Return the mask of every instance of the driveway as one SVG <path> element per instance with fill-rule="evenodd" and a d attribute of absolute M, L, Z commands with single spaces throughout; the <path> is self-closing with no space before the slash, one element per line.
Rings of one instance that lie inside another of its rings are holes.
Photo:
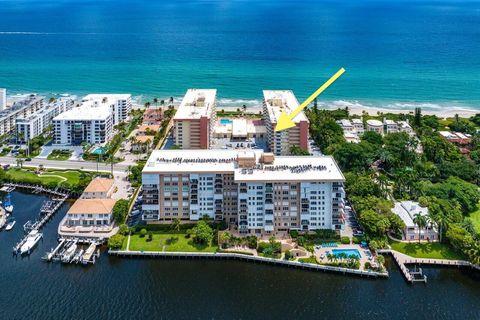
<path fill-rule="evenodd" d="M 72 155 L 69 159 L 69 160 L 76 161 L 83 161 L 82 157 L 83 153 L 83 148 L 80 146 L 43 146 L 40 153 L 36 158 L 43 159 L 47 159 L 48 155 L 54 150 L 67 150 L 67 149 L 72 151 Z"/>

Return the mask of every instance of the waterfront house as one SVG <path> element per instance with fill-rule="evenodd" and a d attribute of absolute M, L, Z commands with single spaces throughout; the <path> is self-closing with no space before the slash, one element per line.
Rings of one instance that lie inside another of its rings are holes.
<path fill-rule="evenodd" d="M 438 232 L 435 224 L 427 219 L 427 226 L 420 228 L 414 221 L 417 214 L 422 215 L 420 216 L 428 217 L 428 208 L 420 206 L 418 202 L 410 201 L 403 201 L 401 202 L 396 202 L 392 211 L 395 214 L 401 218 L 405 225 L 403 232 L 402 240 L 411 241 L 426 240 L 430 241 L 434 241 L 438 240 Z"/>

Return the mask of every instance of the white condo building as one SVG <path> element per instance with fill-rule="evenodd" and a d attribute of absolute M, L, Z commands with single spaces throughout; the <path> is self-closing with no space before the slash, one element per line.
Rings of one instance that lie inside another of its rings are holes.
<path fill-rule="evenodd" d="M 4 109 L 5 108 L 7 104 L 6 95 L 6 89 L 4 88 L 0 88 L 0 111 Z"/>
<path fill-rule="evenodd" d="M 132 107 L 130 94 L 91 94 L 83 98 L 81 106 L 62 113 L 53 119 L 54 133 L 53 143 L 59 145 L 78 145 L 84 142 L 92 144 L 103 144 L 109 141 L 113 136 L 113 129 L 114 125 L 126 120 Z"/>
<path fill-rule="evenodd" d="M 265 235 L 294 230 L 341 229 L 344 222 L 344 199 L 345 193 L 343 187 L 344 177 L 333 158 L 328 156 L 310 156 L 306 157 L 278 156 L 258 150 L 247 151 L 225 150 L 211 150 L 207 152 L 200 150 L 154 150 L 144 168 L 142 175 L 143 192 L 142 218 L 149 223 L 170 223 L 175 217 L 184 221 L 197 221 L 206 215 L 217 221 L 224 220 L 240 232 Z"/>
<path fill-rule="evenodd" d="M 32 114 L 26 117 L 20 117 L 16 119 L 16 135 L 17 143 L 24 143 L 42 134 L 43 131 L 52 124 L 52 119 L 59 114 L 69 110 L 73 107 L 74 103 L 73 98 L 67 97 L 63 97 Z"/>

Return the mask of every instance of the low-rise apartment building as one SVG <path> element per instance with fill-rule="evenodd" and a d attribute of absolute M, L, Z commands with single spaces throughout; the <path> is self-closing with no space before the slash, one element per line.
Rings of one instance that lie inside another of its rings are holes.
<path fill-rule="evenodd" d="M 18 117 L 16 120 L 16 135 L 17 143 L 25 143 L 34 138 L 42 134 L 44 130 L 52 124 L 53 118 L 59 114 L 69 110 L 74 106 L 74 99 L 67 97 L 59 99 L 36 112 L 26 117 Z"/>
<path fill-rule="evenodd" d="M 111 198 L 115 188 L 113 179 L 101 178 L 95 178 L 88 185 L 81 196 L 69 209 L 67 213 L 60 223 L 58 229 L 59 235 L 63 237 L 69 237 L 95 239 L 104 239 L 110 237 L 118 231 L 118 227 L 114 224 L 113 210 L 116 200 Z"/>
<path fill-rule="evenodd" d="M 185 95 L 173 119 L 174 125 L 174 137 L 176 145 L 183 149 L 209 149 L 212 141 L 215 126 L 216 116 L 216 89 L 189 89 Z"/>
<path fill-rule="evenodd" d="M 35 95 L 30 95 L 25 98 L 21 100 L 14 102 L 11 107 L 2 109 L 0 112 L 0 136 L 11 132 L 15 130 L 16 126 L 16 119 L 20 117 L 21 118 L 25 118 L 38 111 L 43 108 L 44 104 L 44 97 L 39 96 Z"/>
<path fill-rule="evenodd" d="M 334 159 L 328 156 L 310 156 L 304 157 L 278 156 L 258 150 L 245 151 L 227 150 L 212 150 L 207 152 L 199 150 L 154 150 L 143 169 L 142 178 L 143 197 L 142 218 L 149 223 L 169 223 L 175 218 L 185 221 L 196 221 L 205 216 L 218 221 L 224 220 L 231 226 L 243 234 L 267 235 L 296 230 L 341 229 L 344 222 L 344 201 L 345 193 L 343 187 L 344 178 Z"/>
<path fill-rule="evenodd" d="M 296 126 L 294 127 L 277 132 L 275 130 L 278 120 L 282 112 L 289 114 L 293 112 L 299 105 L 299 102 L 291 90 L 264 90 L 263 93 L 264 97 L 263 106 L 263 111 L 267 134 L 268 143 L 271 151 L 276 155 L 291 155 L 291 147 L 295 146 L 307 151 L 308 149 L 309 122 L 302 110 L 296 117 L 292 119 Z"/>
<path fill-rule="evenodd" d="M 82 194 L 81 198 L 86 199 L 95 199 L 110 198 L 114 190 L 114 180 L 107 178 L 94 178 L 84 190 Z"/>

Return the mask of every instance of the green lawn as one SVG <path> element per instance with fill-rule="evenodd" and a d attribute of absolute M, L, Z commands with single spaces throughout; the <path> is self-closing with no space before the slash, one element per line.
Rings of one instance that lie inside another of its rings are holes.
<path fill-rule="evenodd" d="M 80 181 L 80 171 L 73 170 L 69 171 L 55 170 L 49 169 L 42 172 L 41 174 L 37 175 L 33 170 L 16 168 L 10 168 L 6 173 L 7 177 L 15 182 L 19 182 L 37 184 L 51 184 L 55 183 L 58 185 L 66 184 L 71 185 L 77 185 Z M 88 176 L 90 174 L 85 172 Z"/>
<path fill-rule="evenodd" d="M 131 238 L 129 250 L 136 251 L 155 251 L 178 252 L 215 252 L 219 248 L 215 245 L 206 246 L 202 245 L 194 244 L 192 240 L 185 237 L 185 234 L 154 233 L 152 241 L 148 241 L 148 236 L 142 237 L 138 234 L 131 235 Z M 126 245 L 128 240 L 127 236 L 122 249 L 126 249 Z"/>
<path fill-rule="evenodd" d="M 478 234 L 479 232 L 480 234 L 480 207 L 479 205 L 479 209 L 471 213 L 469 217 L 473 224 Z"/>
<path fill-rule="evenodd" d="M 68 160 L 72 155 L 73 151 L 69 150 L 53 150 L 47 157 L 48 160 L 62 160 L 60 161 Z"/>
<path fill-rule="evenodd" d="M 422 258 L 442 259 L 459 260 L 466 259 L 463 256 L 455 251 L 447 244 L 435 242 L 436 243 L 419 243 L 417 242 L 405 243 L 393 241 L 390 241 L 391 248 L 395 250 L 413 257 Z"/>

